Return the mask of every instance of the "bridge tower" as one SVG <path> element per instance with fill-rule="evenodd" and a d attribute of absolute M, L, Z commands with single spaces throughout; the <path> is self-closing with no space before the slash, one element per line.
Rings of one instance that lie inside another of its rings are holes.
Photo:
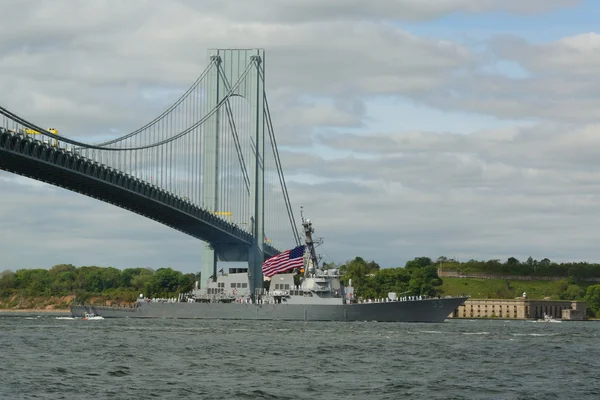
<path fill-rule="evenodd" d="M 265 96 L 264 77 L 265 53 L 263 49 L 208 49 L 208 60 L 215 63 L 215 67 L 210 72 L 208 77 L 210 84 L 206 94 L 207 112 L 221 102 L 228 91 L 232 83 L 237 82 L 244 73 L 249 63 L 253 65 L 243 84 L 236 89 L 235 95 L 244 98 L 250 107 L 252 134 L 252 159 L 248 160 L 251 180 L 250 191 L 250 204 L 252 216 L 249 221 L 245 221 L 251 229 L 253 239 L 249 248 L 237 249 L 225 244 L 215 244 L 203 243 L 201 258 L 201 286 L 205 285 L 209 277 L 216 279 L 217 269 L 217 261 L 248 261 L 248 271 L 251 294 L 263 288 L 262 262 L 264 261 L 264 172 L 265 132 Z M 203 180 L 203 198 L 205 207 L 215 212 L 229 211 L 218 209 L 219 205 L 219 137 L 221 131 L 222 117 L 217 111 L 206 123 L 205 140 L 203 148 L 204 175 Z"/>

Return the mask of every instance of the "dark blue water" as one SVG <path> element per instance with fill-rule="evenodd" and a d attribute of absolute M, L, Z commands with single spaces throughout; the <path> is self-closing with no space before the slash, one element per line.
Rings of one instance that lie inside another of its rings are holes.
<path fill-rule="evenodd" d="M 5 399 L 188 399 L 513 399 L 600 399 L 600 322 L 535 323 L 527 321 L 452 321 L 441 324 L 374 323 L 260 322 L 181 320 L 153 320 L 125 319 L 92 321 L 56 319 L 54 315 L 0 316 L 0 398 Z"/>

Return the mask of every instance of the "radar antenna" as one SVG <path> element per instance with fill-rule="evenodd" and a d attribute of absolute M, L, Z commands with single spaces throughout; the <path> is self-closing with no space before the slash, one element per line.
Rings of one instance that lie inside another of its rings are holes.
<path fill-rule="evenodd" d="M 309 277 L 309 270 L 313 267 L 315 271 L 318 267 L 318 260 L 316 254 L 314 243 L 312 237 L 314 231 L 311 220 L 304 218 L 303 210 L 303 206 L 301 206 L 301 214 L 302 224 L 304 229 L 306 249 L 308 256 L 307 268 L 305 268 L 305 277 Z"/>

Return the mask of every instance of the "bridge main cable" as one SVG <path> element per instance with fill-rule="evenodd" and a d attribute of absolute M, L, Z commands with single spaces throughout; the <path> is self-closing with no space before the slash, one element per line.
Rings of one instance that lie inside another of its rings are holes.
<path fill-rule="evenodd" d="M 264 95 L 264 114 L 267 124 L 267 128 L 272 147 L 273 154 L 275 159 L 277 172 L 282 190 L 288 216 L 297 246 L 301 243 L 300 237 L 291 205 L 283 171 L 276 141 L 267 98 L 266 93 Z M 264 81 L 264 76 L 261 68 L 257 65 L 258 73 Z"/>
<path fill-rule="evenodd" d="M 0 106 L 0 113 L 10 119 L 26 127 L 37 131 L 44 136 L 50 137 L 82 148 L 109 151 L 124 151 L 148 149 L 160 146 L 174 141 L 186 135 L 204 123 L 222 107 L 234 93 L 244 80 L 250 71 L 255 61 L 251 61 L 247 66 L 245 70 L 236 83 L 224 96 L 222 100 L 218 102 L 216 106 L 200 120 L 195 123 L 191 126 L 177 134 L 171 137 L 155 143 L 147 145 L 134 147 L 120 148 L 107 147 L 89 144 L 71 139 L 67 137 L 54 134 L 26 120 L 11 112 L 5 108 Z"/>
<path fill-rule="evenodd" d="M 250 180 L 247 168 L 245 162 L 239 137 L 235 123 L 235 121 L 229 100 L 227 98 L 226 107 L 226 111 L 229 124 L 232 131 L 233 138 L 236 151 L 239 163 L 242 170 L 243 177 L 246 188 L 248 194 L 250 194 Z M 226 89 L 230 90 L 231 86 L 222 67 L 223 66 L 219 63 L 217 67 L 221 73 L 221 77 L 224 81 Z M 235 94 L 230 97 L 238 96 L 243 97 L 237 94 Z"/>
<path fill-rule="evenodd" d="M 132 132 L 125 135 L 121 137 L 97 144 L 97 146 L 104 146 L 116 143 L 130 138 L 143 131 L 147 129 L 161 120 L 183 102 L 190 94 L 204 79 L 214 65 L 216 63 L 212 59 L 209 64 L 203 72 L 184 94 L 174 103 L 161 114 L 153 120 L 141 127 Z"/>

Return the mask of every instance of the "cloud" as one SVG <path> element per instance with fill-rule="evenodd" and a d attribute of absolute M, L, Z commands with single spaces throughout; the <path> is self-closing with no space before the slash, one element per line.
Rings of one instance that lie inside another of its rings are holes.
<path fill-rule="evenodd" d="M 292 0 L 279 1 L 275 3 L 268 0 L 247 1 L 242 3 L 231 0 L 223 0 L 200 3 L 188 0 L 187 4 L 209 14 L 220 16 L 226 15 L 233 20 L 242 21 L 252 20 L 267 23 L 300 23 L 310 21 L 355 20 L 386 20 L 419 21 L 428 20 L 459 12 L 474 13 L 493 11 L 504 11 L 519 14 L 539 13 L 561 7 L 580 4 L 580 0 L 530 0 L 526 2 L 513 0 L 500 2 L 493 0 L 381 0 L 374 3 L 368 3 L 361 0 L 306 0 L 299 2 Z"/>
<path fill-rule="evenodd" d="M 364 114 L 364 96 L 425 93 L 449 81 L 453 69 L 465 67 L 473 62 L 473 55 L 462 46 L 444 40 L 423 38 L 411 34 L 390 22 L 379 22 L 363 18 L 357 21 L 312 19 L 295 25 L 280 23 L 260 24 L 252 20 L 232 21 L 228 14 L 211 15 L 181 3 L 157 4 L 153 12 L 139 3 L 132 2 L 124 9 L 113 10 L 108 2 L 97 2 L 94 10 L 69 11 L 69 2 L 57 3 L 24 9 L 9 11 L 14 16 L 0 42 L 0 70 L 9 78 L 0 83 L 0 88 L 9 100 L 7 106 L 18 114 L 24 114 L 33 121 L 61 127 L 60 131 L 66 135 L 97 135 L 118 128 L 122 135 L 150 120 L 183 93 L 207 65 L 205 49 L 215 47 L 251 47 L 262 46 L 267 48 L 267 87 L 274 115 L 285 114 L 284 128 L 295 125 L 288 136 L 282 135 L 282 144 L 291 143 L 305 127 L 317 125 L 361 125 Z M 140 92 L 163 93 L 159 99 L 140 98 Z M 32 30 L 19 21 L 35 21 L 39 29 Z M 352 99 L 352 106 L 347 108 L 348 99 Z"/>
<path fill-rule="evenodd" d="M 584 233 L 594 229 L 588 215 L 599 210 L 591 197 L 580 192 L 546 193 L 524 190 L 518 185 L 507 185 L 499 189 L 500 181 L 490 191 L 481 185 L 475 188 L 448 185 L 442 188 L 430 186 L 412 187 L 380 180 L 364 183 L 350 195 L 339 192 L 337 181 L 308 186 L 294 185 L 292 191 L 294 198 L 315 205 L 306 212 L 318 227 L 316 235 L 325 237 L 326 241 L 323 252 L 334 260 L 347 259 L 358 255 L 378 261 L 387 266 L 398 266 L 405 260 L 425 254 L 435 257 L 441 255 L 458 256 L 463 260 L 473 258 L 483 259 L 514 256 L 525 258 L 530 255 L 540 258 L 550 253 L 551 258 L 566 254 L 572 259 L 593 258 L 593 238 Z M 530 183 L 537 184 L 552 180 L 549 174 Z M 310 198 L 312 193 L 318 193 L 315 200 Z M 402 178 L 406 173 L 398 171 Z M 511 192 L 515 186 L 520 188 Z"/>
<path fill-rule="evenodd" d="M 311 219 L 327 221 L 319 232 L 334 241 L 334 248 L 342 247 L 349 251 L 358 247 L 357 237 L 367 243 L 364 252 L 365 256 L 394 263 L 393 249 L 406 257 L 422 254 L 459 255 L 465 258 L 515 255 L 522 258 L 531 255 L 542 257 L 545 252 L 569 253 L 570 246 L 577 242 L 578 253 L 571 255 L 579 259 L 592 256 L 593 236 L 582 233 L 594 229 L 589 217 L 600 211 L 597 199 L 600 192 L 600 173 L 592 166 L 599 165 L 594 147 L 600 136 L 600 126 L 595 125 L 571 130 L 567 127 L 538 126 L 501 131 L 484 131 L 467 135 L 427 132 L 326 136 L 320 138 L 322 144 L 337 149 L 351 150 L 354 154 L 328 160 L 318 157 L 301 160 L 301 155 L 285 154 L 287 170 L 293 173 L 318 176 L 322 183 L 292 185 L 292 197 L 313 205 Z M 389 249 L 390 253 L 378 254 L 381 248 Z M 347 239 L 352 245 L 343 244 Z"/>
<path fill-rule="evenodd" d="M 199 255 L 193 250 L 200 242 L 151 220 L 139 216 L 133 213 L 66 190 L 6 173 L 0 171 L 0 186 L 2 202 L 0 213 L 2 232 L 0 244 L 1 253 L 0 270 L 24 268 L 47 268 L 60 263 L 71 263 L 77 265 L 113 265 L 122 268 L 144 266 L 156 268 L 171 266 L 184 270 L 193 270 L 188 263 Z"/>
<path fill-rule="evenodd" d="M 489 54 L 485 57 L 481 56 L 480 61 L 494 67 L 503 62 L 510 62 L 523 71 L 525 75 L 516 77 L 505 73 L 491 73 L 482 69 L 480 65 L 458 78 L 451 81 L 442 88 L 438 87 L 423 96 L 417 95 L 430 105 L 445 110 L 463 110 L 495 116 L 501 118 L 512 119 L 556 121 L 575 123 L 594 123 L 597 119 L 597 110 L 600 105 L 600 84 L 597 78 L 600 64 L 600 35 L 594 32 L 590 32 L 567 37 L 548 43 L 531 43 L 520 37 L 510 36 L 498 36 L 489 41 Z"/>
<path fill-rule="evenodd" d="M 597 75 L 599 34 L 584 32 L 552 41 L 533 41 L 524 35 L 497 36 L 485 41 L 457 43 L 431 33 L 413 33 L 403 27 L 402 21 L 423 22 L 418 31 L 425 32 L 437 18 L 459 13 L 466 19 L 489 13 L 518 14 L 536 18 L 536 14 L 579 5 L 580 1 L 382 0 L 374 4 L 356 0 L 304 1 L 144 1 L 134 2 L 98 1 L 83 9 L 63 0 L 40 4 L 33 1 L 4 2 L 0 8 L 4 23 L 0 44 L 0 87 L 3 106 L 40 125 L 57 127 L 62 134 L 93 141 L 100 136 L 115 138 L 150 121 L 182 94 L 207 66 L 206 48 L 265 47 L 268 99 L 294 208 L 304 205 L 319 234 L 327 238 L 323 251 L 336 262 L 360 255 L 393 267 L 417 255 L 487 258 L 515 256 L 593 258 L 593 220 L 600 191 L 596 152 L 600 130 L 596 115 L 600 90 Z M 45 266 L 60 262 L 130 266 L 169 266 L 192 272 L 198 269 L 199 242 L 134 214 L 73 193 L 2 173 L 0 177 L 0 222 L 2 255 L 0 267 Z M 489 116 L 489 128 L 448 133 L 445 124 L 462 118 L 461 128 L 483 115 Z M 401 112 L 403 105 L 435 107 L 436 114 Z M 390 113 L 373 122 L 374 109 L 383 103 Z M 410 118 L 410 127 L 427 123 L 429 130 L 405 128 Z"/>
<path fill-rule="evenodd" d="M 554 42 L 542 44 L 531 44 L 519 37 L 498 37 L 492 43 L 492 49 L 502 58 L 516 61 L 532 72 L 548 75 L 552 73 L 567 73 L 574 76 L 580 76 L 597 75 L 597 71 L 600 64 L 600 56 L 598 52 L 600 48 L 600 34 L 589 32 L 559 39 Z"/>
<path fill-rule="evenodd" d="M 431 170 L 439 171 L 434 175 L 428 175 L 428 179 L 436 179 L 427 184 L 435 188 L 441 185 L 454 185 L 450 179 L 451 175 L 471 174 L 472 179 L 486 179 L 487 175 L 500 177 L 511 171 L 521 174 L 524 178 L 537 176 L 534 171 L 570 174 L 575 173 L 591 173 L 590 167 L 600 166 L 596 150 L 600 142 L 600 124 L 582 126 L 540 124 L 535 126 L 475 132 L 471 134 L 456 134 L 429 132 L 410 132 L 391 134 L 367 134 L 323 135 L 319 136 L 320 143 L 331 148 L 352 151 L 355 155 L 326 161 L 315 157 L 313 161 L 322 176 L 328 174 L 333 178 L 341 177 L 345 178 L 356 177 L 356 170 L 361 171 L 358 176 L 372 177 L 379 176 L 388 181 L 399 181 L 412 180 L 411 175 L 419 176 Z M 473 180 L 466 182 L 470 188 L 477 187 L 477 182 Z M 516 183 L 516 176 L 508 176 L 512 182 Z M 301 167 L 292 163 L 288 168 Z"/>

